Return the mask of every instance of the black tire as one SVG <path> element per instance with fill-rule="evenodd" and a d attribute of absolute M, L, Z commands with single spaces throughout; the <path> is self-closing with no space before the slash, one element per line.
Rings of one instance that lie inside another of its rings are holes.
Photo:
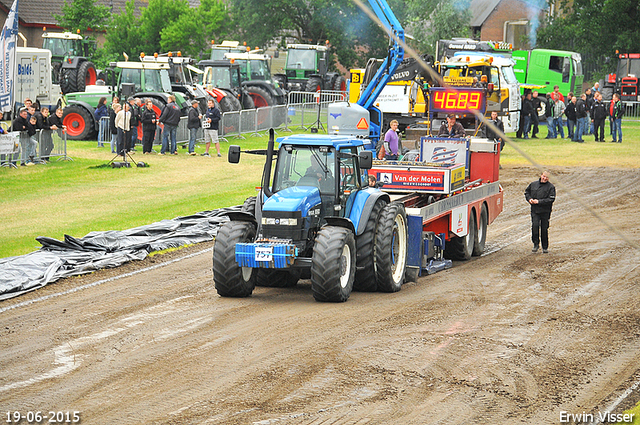
<path fill-rule="evenodd" d="M 474 242 L 476 237 L 475 235 L 477 227 L 476 226 L 475 214 L 469 213 L 468 232 L 466 236 L 462 237 L 454 237 L 447 242 L 446 241 L 444 255 L 447 259 L 463 261 L 468 260 L 471 258 L 473 252 Z"/>
<path fill-rule="evenodd" d="M 242 105 L 240 104 L 239 100 L 230 94 L 227 94 L 219 101 L 221 113 L 239 111 L 242 109 Z"/>
<path fill-rule="evenodd" d="M 355 276 L 356 248 L 354 235 L 349 229 L 332 226 L 326 226 L 321 229 L 316 238 L 312 256 L 311 275 L 312 291 L 316 301 L 329 302 L 345 302 L 349 297 L 352 290 Z"/>
<path fill-rule="evenodd" d="M 376 281 L 378 290 L 382 292 L 396 292 L 400 290 L 403 283 L 405 275 L 408 245 L 408 236 L 406 214 L 402 204 L 392 203 L 385 206 L 381 212 L 376 235 Z"/>
<path fill-rule="evenodd" d="M 64 94 L 78 92 L 77 81 L 78 69 L 61 69 L 60 74 L 60 82 L 61 90 Z"/>
<path fill-rule="evenodd" d="M 481 208 L 480 221 L 475 237 L 473 251 L 472 256 L 480 256 L 484 251 L 486 240 L 487 231 L 488 223 L 488 211 L 484 203 Z"/>
<path fill-rule="evenodd" d="M 605 87 L 601 89 L 601 91 L 602 97 L 604 101 L 609 101 L 612 99 L 614 91 L 614 88 L 610 87 Z"/>
<path fill-rule="evenodd" d="M 66 126 L 68 139 L 73 140 L 85 140 L 96 134 L 96 131 L 93 118 L 92 113 L 83 107 L 78 105 L 73 104 L 64 108 L 64 113 L 62 119 L 64 125 Z"/>
<path fill-rule="evenodd" d="M 77 90 L 81 92 L 85 91 L 87 85 L 95 85 L 97 80 L 97 71 L 95 65 L 90 61 L 85 61 L 80 64 L 78 69 L 77 76 Z"/>
<path fill-rule="evenodd" d="M 266 107 L 275 105 L 273 98 L 266 90 L 260 87 L 256 86 L 247 86 L 246 90 L 250 95 L 254 102 L 256 108 Z"/>
<path fill-rule="evenodd" d="M 250 295 L 255 287 L 256 279 L 256 269 L 238 266 L 235 259 L 235 247 L 236 243 L 248 242 L 253 242 L 256 231 L 255 227 L 252 223 L 246 222 L 230 221 L 221 226 L 217 234 L 213 250 L 213 278 L 217 292 L 220 296 L 227 297 L 246 297 Z"/>
<path fill-rule="evenodd" d="M 296 286 L 298 281 L 300 278 L 300 270 L 285 270 L 263 269 L 258 269 L 257 272 L 256 286 L 269 287 L 280 287 L 278 288 L 292 287 Z"/>
<path fill-rule="evenodd" d="M 249 109 L 254 109 L 257 107 L 256 106 L 253 99 L 249 93 L 245 91 L 241 97 L 242 101 L 241 106 L 242 104 L 242 109 L 246 110 Z"/>
<path fill-rule="evenodd" d="M 354 284 L 354 291 L 373 292 L 377 291 L 375 261 L 375 238 L 379 220 L 380 213 L 386 204 L 383 200 L 379 199 L 375 204 L 367 221 L 364 232 L 356 238 L 357 253 L 356 256 L 356 263 L 357 267 Z"/>
<path fill-rule="evenodd" d="M 315 76 L 313 76 L 308 79 L 305 87 L 305 91 L 308 92 L 317 92 L 323 89 L 323 81 L 321 77 Z"/>
<path fill-rule="evenodd" d="M 241 211 L 244 212 L 250 213 L 251 215 L 255 216 L 255 210 L 257 199 L 255 196 L 254 197 L 250 197 L 245 200 L 241 208 Z"/>
<path fill-rule="evenodd" d="M 346 80 L 343 76 L 338 76 L 335 81 L 333 86 L 333 90 L 336 91 L 340 91 L 345 92 L 347 89 L 346 84 Z"/>

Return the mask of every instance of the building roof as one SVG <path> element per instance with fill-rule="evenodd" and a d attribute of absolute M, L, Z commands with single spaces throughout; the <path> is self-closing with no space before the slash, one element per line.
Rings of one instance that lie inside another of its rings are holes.
<path fill-rule="evenodd" d="M 470 27 L 481 27 L 487 19 L 499 4 L 503 0 L 471 0 L 469 8 L 471 13 Z M 544 3 L 540 0 L 519 0 L 525 7 L 539 9 L 537 10 L 542 10 L 541 4 Z"/>
<path fill-rule="evenodd" d="M 46 8 L 41 0 L 19 0 L 18 16 L 21 24 L 28 25 L 57 25 L 54 15 L 60 15 L 65 0 L 46 0 Z M 116 14 L 125 9 L 126 0 L 97 0 L 95 4 L 111 7 Z M 7 11 L 11 8 L 14 0 L 0 0 L 0 8 Z M 148 0 L 135 0 L 136 14 L 139 14 L 140 8 L 148 6 Z M 191 8 L 200 6 L 200 0 L 189 0 Z"/>
<path fill-rule="evenodd" d="M 471 18 L 470 27 L 481 27 L 488 17 L 490 15 L 500 2 L 502 0 L 471 0 L 470 4 Z"/>

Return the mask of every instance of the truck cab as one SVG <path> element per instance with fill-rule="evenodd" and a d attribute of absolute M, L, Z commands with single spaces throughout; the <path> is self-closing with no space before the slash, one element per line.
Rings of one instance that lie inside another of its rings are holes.
<path fill-rule="evenodd" d="M 540 92 L 544 94 L 548 92 L 552 92 L 555 85 L 558 85 L 561 93 L 565 94 L 572 92 L 579 97 L 582 92 L 582 85 L 584 78 L 582 67 L 581 56 L 579 53 L 559 50 L 539 49 L 534 49 L 529 51 L 520 50 L 512 52 L 512 58 L 515 62 L 514 72 L 517 78 L 522 85 L 545 86 Z"/>

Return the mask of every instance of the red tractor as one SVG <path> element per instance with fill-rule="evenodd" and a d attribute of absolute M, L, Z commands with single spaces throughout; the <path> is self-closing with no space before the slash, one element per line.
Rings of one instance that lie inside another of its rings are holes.
<path fill-rule="evenodd" d="M 617 66 L 616 73 L 608 74 L 602 85 L 602 92 L 604 100 L 610 100 L 614 93 L 620 93 L 622 101 L 636 101 L 640 100 L 639 94 L 640 62 L 640 53 L 617 53 L 619 61 Z"/>

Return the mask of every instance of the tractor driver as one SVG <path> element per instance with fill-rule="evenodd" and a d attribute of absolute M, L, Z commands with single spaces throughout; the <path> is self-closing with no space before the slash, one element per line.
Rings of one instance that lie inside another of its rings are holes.
<path fill-rule="evenodd" d="M 318 155 L 312 155 L 310 158 L 311 165 L 307 168 L 303 177 L 304 181 L 314 180 L 315 184 L 313 185 L 324 190 L 330 190 L 330 188 L 333 188 L 334 180 L 330 170 L 326 167 L 322 166 L 324 165 L 319 162 L 321 161 Z"/>
<path fill-rule="evenodd" d="M 443 122 L 439 130 L 438 135 L 440 137 L 465 138 L 465 131 L 461 124 L 456 122 L 456 115 L 452 113 L 447 115 L 447 122 Z"/>

